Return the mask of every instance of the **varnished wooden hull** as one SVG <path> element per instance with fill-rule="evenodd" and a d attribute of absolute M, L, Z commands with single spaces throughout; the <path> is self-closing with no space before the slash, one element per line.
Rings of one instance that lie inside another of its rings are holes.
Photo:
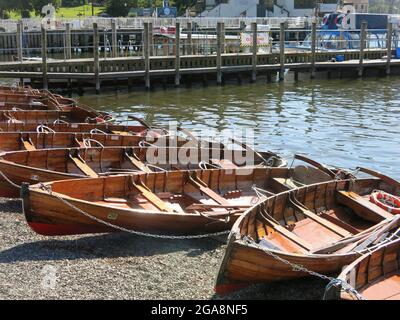
<path fill-rule="evenodd" d="M 337 278 L 348 284 L 358 292 L 362 298 L 370 300 L 400 300 L 400 239 L 394 239 L 394 240 L 381 246 L 381 247 L 358 258 L 343 269 Z M 359 300 L 360 297 L 343 289 L 342 286 L 330 286 L 324 295 L 325 299 Z"/>
<path fill-rule="evenodd" d="M 228 223 L 220 222 L 213 222 L 199 215 L 190 214 L 170 214 L 155 212 L 150 213 L 143 210 L 127 210 L 98 205 L 88 202 L 84 203 L 75 201 L 70 201 L 71 204 L 91 215 L 102 220 L 127 229 L 144 232 L 171 234 L 194 234 L 228 230 L 237 217 L 235 214 Z M 111 232 L 119 232 L 120 230 L 116 228 L 106 226 L 82 215 L 74 209 L 62 202 L 56 197 L 29 191 L 27 194 L 21 193 L 24 200 L 24 212 L 28 224 L 36 233 L 47 236 L 54 236 Z"/>
<path fill-rule="evenodd" d="M 150 135 L 149 130 L 145 127 L 141 125 L 136 126 L 130 125 L 120 125 L 109 123 L 46 123 L 44 126 L 56 132 L 69 133 L 91 133 L 92 130 L 99 130 L 105 133 L 111 134 L 116 133 L 144 136 Z M 0 123 L 0 132 L 36 132 L 42 130 L 40 125 L 36 123 Z M 151 130 L 153 136 L 157 137 L 166 135 L 166 133 L 158 129 L 154 129 L 156 130 Z"/>
<path fill-rule="evenodd" d="M 261 199 L 253 189 L 254 186 L 262 187 L 270 192 L 278 192 L 282 190 L 273 183 L 273 179 L 290 176 L 292 169 L 286 168 L 241 168 L 239 169 L 219 169 L 188 171 L 177 171 L 117 176 L 54 182 L 45 185 L 52 189 L 52 194 L 45 190 L 42 185 L 25 186 L 21 194 L 23 199 L 25 215 L 28 223 L 34 231 L 43 235 L 60 235 L 119 231 L 119 229 L 107 226 L 83 214 L 80 210 L 100 220 L 131 230 L 154 233 L 190 234 L 205 233 L 230 229 L 233 224 L 243 210 L 239 205 L 250 206 Z M 176 208 L 180 205 L 179 211 L 167 212 L 154 206 L 151 201 L 144 201 L 140 192 L 135 189 L 130 189 L 130 179 L 134 179 L 136 183 L 140 182 L 147 186 L 153 197 L 163 197 L 170 208 Z M 226 206 L 222 208 L 216 205 L 211 217 L 207 217 L 207 213 L 198 209 L 190 209 L 195 203 L 199 206 L 205 205 L 208 212 L 211 199 L 209 195 L 210 190 L 218 197 L 222 197 L 229 203 L 230 209 Z M 191 183 L 189 178 L 194 174 L 209 187 L 209 191 L 199 189 Z M 130 204 L 115 200 L 129 197 Z M 65 201 L 79 209 L 71 208 Z"/>
<path fill-rule="evenodd" d="M 12 90 L 0 89 L 0 110 L 10 110 L 15 108 L 20 109 L 35 110 L 61 110 L 66 109 L 72 107 L 78 106 L 78 103 L 74 99 L 62 97 L 61 95 L 52 94 L 49 92 L 43 92 L 27 90 L 16 91 Z"/>
<path fill-rule="evenodd" d="M 102 115 L 82 109 L 75 107 L 70 110 L 66 111 L 52 110 L 38 110 L 8 111 L 0 110 L 0 123 L 6 123 L 21 122 L 31 124 L 41 124 L 54 123 L 59 121 L 64 122 L 71 123 L 75 122 L 76 123 L 95 123 L 99 122 L 101 123 L 105 121 Z"/>
<path fill-rule="evenodd" d="M 311 275 L 303 272 L 294 271 L 292 266 L 279 261 L 258 248 L 254 248 L 237 239 L 236 235 L 233 231 L 230 236 L 229 246 L 224 254 L 230 257 L 224 257 L 218 276 L 217 282 L 215 286 L 215 292 L 222 295 L 238 290 L 251 284 L 265 282 L 288 280 L 303 278 Z M 343 266 L 353 261 L 360 255 L 353 253 L 341 256 L 323 255 L 317 255 L 310 257 L 289 254 L 271 250 L 271 252 L 280 258 L 290 261 L 291 263 L 303 266 L 309 270 L 329 275 L 340 271 Z"/>
<path fill-rule="evenodd" d="M 53 133 L 23 132 L 0 132 L 0 152 L 5 152 L 23 150 L 28 150 L 52 148 L 66 148 L 92 146 L 96 147 L 103 146 L 107 147 L 128 146 L 139 146 L 140 143 L 156 143 L 161 146 L 181 146 L 188 142 L 183 139 L 176 140 L 172 137 L 166 137 L 162 136 L 157 138 L 151 135 L 147 136 L 139 134 L 136 135 L 132 134 L 114 134 L 92 133 L 73 133 L 57 132 Z"/>
<path fill-rule="evenodd" d="M 333 221 L 340 231 L 350 231 L 354 235 L 375 225 L 380 221 L 385 221 L 393 216 L 376 208 L 378 215 L 366 212 L 363 218 L 359 218 L 358 214 L 348 213 L 348 218 L 342 222 L 337 220 L 347 217 L 347 213 L 337 203 L 338 199 L 344 204 L 343 199 L 339 197 L 338 193 L 347 190 L 356 190 L 362 194 L 367 194 L 373 190 L 384 188 L 385 184 L 379 179 L 358 179 L 352 180 L 335 181 L 317 184 L 281 193 L 250 209 L 237 220 L 231 231 L 228 246 L 222 259 L 215 286 L 215 291 L 220 294 L 226 294 L 253 283 L 286 280 L 310 276 L 307 272 L 295 270 L 294 265 L 298 265 L 312 271 L 327 275 L 340 272 L 341 268 L 359 257 L 359 253 L 352 251 L 339 251 L 335 253 L 312 253 L 320 248 L 338 241 L 343 238 L 332 231 L 332 224 L 327 224 Z M 316 223 L 318 216 L 312 219 L 301 216 L 299 221 L 292 208 L 285 207 L 291 194 L 296 194 L 295 198 L 301 199 L 302 203 L 312 208 L 310 214 L 319 211 L 329 213 L 318 217 L 325 225 Z M 281 223 L 285 221 L 294 221 L 294 229 L 282 226 L 283 231 L 274 232 L 266 227 L 260 234 L 260 229 L 265 227 L 257 219 L 261 205 L 274 218 Z M 393 194 L 398 194 L 400 190 L 394 187 L 387 187 Z M 265 237 L 268 241 L 275 240 L 267 245 L 261 244 L 261 240 Z M 287 232 L 294 236 L 293 240 L 281 235 Z M 330 215 L 330 210 L 338 210 L 340 215 Z M 351 208 L 360 209 L 358 202 Z M 281 241 L 276 238 L 279 234 Z M 310 249 L 304 248 L 310 245 Z"/>
<path fill-rule="evenodd" d="M 143 170 L 133 164 L 134 159 L 127 157 L 127 153 L 137 156 L 140 161 L 152 164 L 167 170 L 176 170 L 197 169 L 202 159 L 206 160 L 212 158 L 224 157 L 227 154 L 232 155 L 233 161 L 235 162 L 236 155 L 240 156 L 245 152 L 241 150 L 229 151 L 224 149 L 188 148 L 122 147 L 106 147 L 104 148 L 82 148 L 48 149 L 29 151 L 23 151 L 9 152 L 2 155 L 0 162 L 0 196 L 7 197 L 19 197 L 19 189 L 11 184 L 4 176 L 20 186 L 22 182 L 32 183 L 45 182 L 66 179 L 71 179 L 88 176 L 71 160 L 71 156 L 80 157 L 94 173 L 103 174 L 109 172 L 110 168 L 118 170 L 122 172 Z M 254 162 L 248 162 L 247 165 L 262 165 L 261 159 L 253 158 Z M 190 156 L 181 162 L 177 156 L 181 153 Z M 238 164 L 239 167 L 245 164 Z M 266 152 L 264 156 L 269 155 Z"/>

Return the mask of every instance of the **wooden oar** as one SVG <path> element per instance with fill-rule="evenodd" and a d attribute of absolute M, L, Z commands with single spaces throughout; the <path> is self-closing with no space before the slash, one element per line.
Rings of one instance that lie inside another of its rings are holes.
<path fill-rule="evenodd" d="M 232 142 L 239 145 L 246 150 L 255 154 L 267 165 L 268 165 L 268 160 L 265 159 L 260 153 L 256 151 L 248 145 L 233 138 L 229 138 Z"/>
<path fill-rule="evenodd" d="M 185 134 L 190 139 L 189 141 L 194 143 L 196 147 L 201 147 L 203 142 L 203 144 L 206 144 L 211 145 L 216 142 L 209 141 L 205 140 L 201 140 L 197 139 L 191 131 L 185 128 L 179 127 L 178 126 L 177 130 Z M 221 143 L 219 143 L 219 146 L 222 150 L 224 147 L 225 146 Z"/>
<path fill-rule="evenodd" d="M 370 244 L 375 243 L 378 238 L 379 238 L 385 233 L 398 225 L 398 223 L 400 220 L 400 216 L 395 216 L 395 217 L 391 222 L 375 231 L 371 234 L 364 240 L 363 241 L 359 241 L 355 246 L 351 246 L 355 248 L 354 249 L 350 247 L 345 249 L 344 252 L 348 252 L 353 250 L 355 251 L 359 251 L 364 249 L 370 245 Z"/>
<path fill-rule="evenodd" d="M 208 204 L 196 203 L 191 205 L 186 208 L 188 210 L 196 210 L 210 208 L 223 208 L 223 209 L 227 208 L 231 208 L 234 206 L 230 204 L 229 205 L 213 204 Z M 252 207 L 249 205 L 234 205 L 235 208 L 241 208 L 246 209 Z"/>
<path fill-rule="evenodd" d="M 183 133 L 190 138 L 190 139 L 195 145 L 200 146 L 200 141 L 194 136 L 192 132 L 185 128 L 179 127 L 178 126 L 177 130 Z"/>
<path fill-rule="evenodd" d="M 362 167 L 357 167 L 357 170 L 368 174 L 372 176 L 374 176 L 384 181 L 385 182 L 398 188 L 400 188 L 400 182 L 396 180 L 377 171 L 371 170 L 373 169 L 369 169 Z"/>
<path fill-rule="evenodd" d="M 304 155 L 295 154 L 294 158 L 310 164 L 315 167 L 319 169 L 330 176 L 330 177 L 335 178 L 336 174 L 331 170 L 323 164 L 316 161 L 307 157 L 303 156 Z"/>
<path fill-rule="evenodd" d="M 398 227 L 400 223 L 400 219 L 399 221 L 400 216 L 393 216 L 393 218 L 384 220 L 377 224 L 353 236 L 347 237 L 349 238 L 344 238 L 337 242 L 318 248 L 310 253 L 317 254 L 322 254 L 340 250 L 341 249 L 352 243 L 360 242 L 364 240 L 373 234 L 378 230 L 387 230 L 393 228 L 391 227 L 396 227 L 396 222 Z M 391 224 L 389 228 L 381 229 L 381 228 L 386 226 L 387 224 Z"/>
<path fill-rule="evenodd" d="M 148 124 L 145 122 L 146 121 L 142 119 L 132 115 L 128 115 L 128 119 L 134 120 L 138 122 L 148 129 L 152 129 L 152 127 Z"/>

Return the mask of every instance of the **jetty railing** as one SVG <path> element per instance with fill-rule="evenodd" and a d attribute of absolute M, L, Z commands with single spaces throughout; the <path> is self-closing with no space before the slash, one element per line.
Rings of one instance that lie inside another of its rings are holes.
<path fill-rule="evenodd" d="M 278 29 L 267 28 L 255 20 L 246 28 L 230 29 L 226 27 L 225 23 L 241 22 L 239 18 L 215 20 L 215 27 L 199 29 L 193 26 L 194 20 L 176 19 L 175 24 L 167 27 L 157 19 L 139 20 L 143 27 L 130 29 L 120 28 L 117 19 L 105 19 L 110 26 L 102 27 L 96 22 L 92 23 L 90 30 L 75 29 L 70 23 L 66 23 L 65 28 L 53 30 L 41 26 L 40 33 L 33 31 L 25 31 L 23 21 L 17 22 L 15 33 L 0 33 L 0 60 L 9 60 L 0 64 L 0 77 L 42 79 L 45 88 L 50 79 L 93 79 L 98 91 L 102 80 L 119 79 L 144 78 L 145 86 L 150 88 L 150 78 L 173 76 L 175 85 L 180 85 L 181 76 L 193 74 L 216 74 L 217 83 L 223 83 L 223 74 L 249 72 L 252 80 L 256 80 L 258 72 L 277 73 L 282 81 L 287 69 L 305 71 L 309 71 L 313 78 L 317 69 L 326 68 L 357 68 L 359 76 L 363 75 L 365 65 L 373 61 L 380 69 L 383 65 L 389 75 L 394 52 L 398 45 L 398 35 L 391 22 L 385 30 L 368 29 L 365 22 L 360 30 L 332 33 L 317 29 L 317 23 L 312 21 L 309 28 L 290 29 L 287 22 L 280 22 Z M 157 21 L 156 27 L 152 21 Z"/>
<path fill-rule="evenodd" d="M 18 22 L 21 22 L 25 31 L 40 31 L 42 24 L 48 24 L 48 29 L 55 30 L 64 30 L 67 24 L 71 25 L 74 30 L 88 30 L 92 29 L 93 23 L 97 23 L 99 29 L 107 28 L 111 28 L 115 22 L 117 29 L 144 29 L 144 23 L 151 23 L 154 27 L 169 26 L 173 26 L 178 22 L 181 26 L 186 28 L 189 23 L 194 27 L 203 29 L 208 28 L 216 28 L 218 22 L 223 22 L 226 28 L 239 28 L 244 25 L 248 25 L 253 22 L 260 24 L 268 25 L 272 28 L 279 28 L 280 23 L 285 22 L 288 28 L 306 28 L 311 22 L 311 18 L 307 17 L 265 17 L 261 18 L 235 17 L 230 18 L 216 17 L 190 17 L 168 18 L 139 17 L 131 18 L 128 17 L 112 18 L 95 17 L 83 17 L 74 19 L 58 18 L 50 19 L 34 18 L 22 19 L 18 21 L 9 19 L 0 19 L 0 32 L 16 32 Z"/>

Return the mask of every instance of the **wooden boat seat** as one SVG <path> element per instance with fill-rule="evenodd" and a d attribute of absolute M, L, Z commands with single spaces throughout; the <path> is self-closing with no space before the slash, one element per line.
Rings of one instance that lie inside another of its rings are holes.
<path fill-rule="evenodd" d="M 206 183 L 201 180 L 195 175 L 194 176 L 190 175 L 189 176 L 189 180 L 188 182 L 198 189 L 203 193 L 213 200 L 217 203 L 224 206 L 233 207 L 231 203 L 226 199 L 208 187 Z"/>
<path fill-rule="evenodd" d="M 228 159 L 210 159 L 210 163 L 219 167 L 223 169 L 235 169 L 239 167 L 230 160 Z"/>
<path fill-rule="evenodd" d="M 320 216 L 329 221 L 330 221 L 336 225 L 337 225 L 348 231 L 353 234 L 356 234 L 360 232 L 361 231 L 350 224 L 340 219 L 339 219 L 335 216 L 331 215 L 329 211 L 325 211 L 321 213 Z M 332 210 L 330 211 L 334 214 L 335 212 Z M 338 207 L 337 210 L 339 210 Z"/>
<path fill-rule="evenodd" d="M 332 180 L 332 177 L 328 174 L 315 167 L 300 165 L 299 165 L 294 168 L 292 179 L 296 181 L 301 181 L 302 185 L 307 185 L 320 182 L 323 181 L 328 181 Z"/>
<path fill-rule="evenodd" d="M 130 133 L 125 131 L 122 131 L 112 130 L 111 133 L 121 135 L 126 136 L 130 135 Z"/>
<path fill-rule="evenodd" d="M 277 224 L 274 224 L 273 228 L 278 232 L 293 242 L 297 245 L 303 248 L 308 251 L 310 251 L 313 249 L 312 245 L 307 242 L 303 239 L 298 236 L 289 230 L 287 228 Z"/>
<path fill-rule="evenodd" d="M 262 219 L 276 231 L 297 245 L 304 249 L 308 251 L 310 251 L 313 249 L 312 245 L 289 230 L 285 227 L 278 223 L 262 215 Z"/>
<path fill-rule="evenodd" d="M 171 208 L 161 199 L 155 194 L 141 181 L 139 182 L 141 183 L 136 183 L 133 176 L 131 176 L 131 187 L 135 189 L 135 191 L 139 192 L 139 194 L 158 209 L 162 211 L 173 213 L 171 212 L 175 212 L 175 210 Z"/>
<path fill-rule="evenodd" d="M 343 237 L 351 236 L 353 234 L 330 221 L 321 216 L 318 215 L 313 212 L 312 211 L 305 208 L 292 202 L 292 207 L 293 205 L 294 209 L 298 211 L 307 217 L 326 228 Z"/>
<path fill-rule="evenodd" d="M 352 209 L 356 214 L 369 221 L 378 222 L 385 219 L 389 219 L 393 217 L 393 215 L 376 205 L 369 201 L 369 199 L 365 198 L 354 192 L 340 190 L 342 191 L 336 191 L 337 202 Z"/>
<path fill-rule="evenodd" d="M 26 139 L 25 140 L 22 136 L 21 138 L 21 141 L 23 145 L 25 150 L 30 151 L 36 150 L 36 148 L 34 144 L 30 138 Z"/>
<path fill-rule="evenodd" d="M 91 168 L 87 165 L 85 161 L 78 156 L 70 155 L 70 158 L 81 171 L 88 176 L 94 178 L 98 178 L 98 174 Z"/>
<path fill-rule="evenodd" d="M 299 184 L 296 184 L 296 183 L 293 179 L 289 178 L 272 178 L 275 182 L 277 184 L 281 186 L 283 190 L 287 190 L 297 188 L 302 185 Z"/>
<path fill-rule="evenodd" d="M 146 164 L 141 161 L 134 153 L 133 156 L 129 155 L 126 151 L 125 154 L 125 155 L 129 161 L 130 161 L 133 166 L 141 171 L 148 173 L 154 172 L 150 169 L 150 168 L 146 166 Z"/>

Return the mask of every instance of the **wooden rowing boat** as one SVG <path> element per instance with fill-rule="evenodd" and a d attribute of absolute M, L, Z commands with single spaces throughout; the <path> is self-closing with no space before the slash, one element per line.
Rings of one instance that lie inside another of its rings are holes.
<path fill-rule="evenodd" d="M 210 232 L 229 229 L 240 214 L 246 209 L 265 198 L 288 188 L 284 181 L 289 180 L 296 175 L 296 168 L 247 167 L 239 168 L 160 172 L 110 176 L 88 179 L 68 180 L 30 186 L 24 186 L 21 192 L 26 218 L 30 226 L 37 232 L 44 235 L 57 235 L 120 231 L 93 220 L 65 204 L 60 198 L 71 203 L 85 212 L 99 219 L 127 229 L 149 232 L 174 233 L 186 234 Z M 319 174 L 320 179 L 327 179 L 325 174 L 317 170 Z M 48 188 L 52 189 L 52 194 L 48 193 Z"/>
<path fill-rule="evenodd" d="M 374 250 L 363 255 L 349 265 L 345 267 L 338 277 L 338 279 L 348 284 L 352 287 L 356 289 L 359 294 L 365 299 L 378 300 L 400 300 L 400 239 L 396 237 L 396 240 L 387 243 Z M 360 298 L 342 289 L 342 286 L 330 286 L 325 293 L 324 298 L 329 299 L 356 300 Z"/>
<path fill-rule="evenodd" d="M 140 124 L 141 125 L 124 125 L 109 123 L 48 123 L 44 124 L 30 123 L 0 123 L 0 132 L 26 132 L 49 133 L 59 132 L 66 133 L 96 133 L 111 134 L 132 135 L 136 135 L 144 137 L 147 136 L 152 136 L 157 137 L 170 135 L 170 133 L 165 129 L 154 128 Z"/>
<path fill-rule="evenodd" d="M 52 111 L 73 111 L 74 114 L 84 114 L 86 119 L 87 118 L 94 120 L 98 122 L 103 122 L 112 120 L 112 116 L 109 113 L 99 112 L 88 106 L 77 103 L 74 99 L 68 98 L 52 93 L 47 90 L 36 90 L 28 89 L 19 91 L 0 89 L 0 111 L 16 111 L 27 110 L 32 111 L 36 110 L 45 111 L 45 110 Z"/>
<path fill-rule="evenodd" d="M 382 223 L 386 225 L 396 216 L 395 226 L 399 225 L 400 215 L 394 216 L 368 200 L 369 195 L 375 190 L 379 189 L 396 195 L 400 194 L 400 185 L 391 183 L 387 180 L 372 178 L 324 182 L 287 191 L 269 198 L 248 211 L 239 218 L 233 227 L 229 238 L 229 242 L 218 273 L 215 289 L 217 293 L 224 294 L 252 283 L 285 280 L 307 276 L 305 272 L 295 270 L 293 264 L 303 266 L 309 270 L 325 274 L 337 272 L 343 267 L 356 259 L 360 252 L 364 252 L 379 240 L 382 235 L 374 239 L 376 229 Z M 282 262 L 276 258 L 283 259 L 289 263 Z"/>
<path fill-rule="evenodd" d="M 0 123 L 32 123 L 36 124 L 53 123 L 86 123 L 102 123 L 110 120 L 113 118 L 106 116 L 98 115 L 97 113 L 85 110 L 78 107 L 76 107 L 67 111 L 51 110 L 22 110 L 17 111 L 11 110 L 0 110 Z"/>
<path fill-rule="evenodd" d="M 253 153 L 245 150 L 233 150 L 213 148 L 183 147 L 182 148 L 149 146 L 147 147 L 113 147 L 49 149 L 26 151 L 7 152 L 1 156 L 0 165 L 0 196 L 9 197 L 19 197 L 19 190 L 8 182 L 8 179 L 19 185 L 23 182 L 33 183 L 85 177 L 96 177 L 102 175 L 143 171 L 148 172 L 163 170 L 182 170 L 214 167 L 232 169 L 242 166 L 280 166 L 286 164 L 284 160 L 275 154 L 268 152 Z"/>
<path fill-rule="evenodd" d="M 171 143 L 177 142 L 170 137 L 165 137 L 165 143 L 162 141 L 155 138 L 138 135 L 105 134 L 101 133 L 77 133 L 55 132 L 51 133 L 25 132 L 0 132 L 0 152 L 24 150 L 28 151 L 32 150 L 52 148 L 90 147 L 93 146 L 98 147 L 107 146 L 105 147 L 116 146 L 135 146 L 144 145 L 145 141 L 153 143 L 162 143 L 167 146 Z M 179 140 L 176 145 L 181 146 L 187 141 L 185 140 Z"/>
<path fill-rule="evenodd" d="M 0 109 L 3 110 L 24 109 L 31 110 L 64 110 L 69 108 L 79 106 L 75 100 L 57 95 L 50 94 L 40 94 L 18 93 L 13 92 L 0 92 Z"/>
<path fill-rule="evenodd" d="M 115 134 L 111 134 L 105 133 L 100 130 L 92 130 L 93 133 L 81 132 L 54 132 L 50 131 L 38 132 L 0 132 L 0 152 L 6 152 L 24 150 L 30 151 L 40 149 L 66 148 L 81 147 L 94 147 L 141 146 L 143 147 L 148 146 L 169 147 L 198 146 L 198 140 L 194 141 L 187 138 L 175 135 L 163 135 L 163 130 L 146 130 L 139 132 L 133 133 L 115 131 Z M 200 143 L 204 147 L 210 148 L 221 147 L 218 143 L 213 144 L 211 141 L 208 146 L 204 140 Z"/>

